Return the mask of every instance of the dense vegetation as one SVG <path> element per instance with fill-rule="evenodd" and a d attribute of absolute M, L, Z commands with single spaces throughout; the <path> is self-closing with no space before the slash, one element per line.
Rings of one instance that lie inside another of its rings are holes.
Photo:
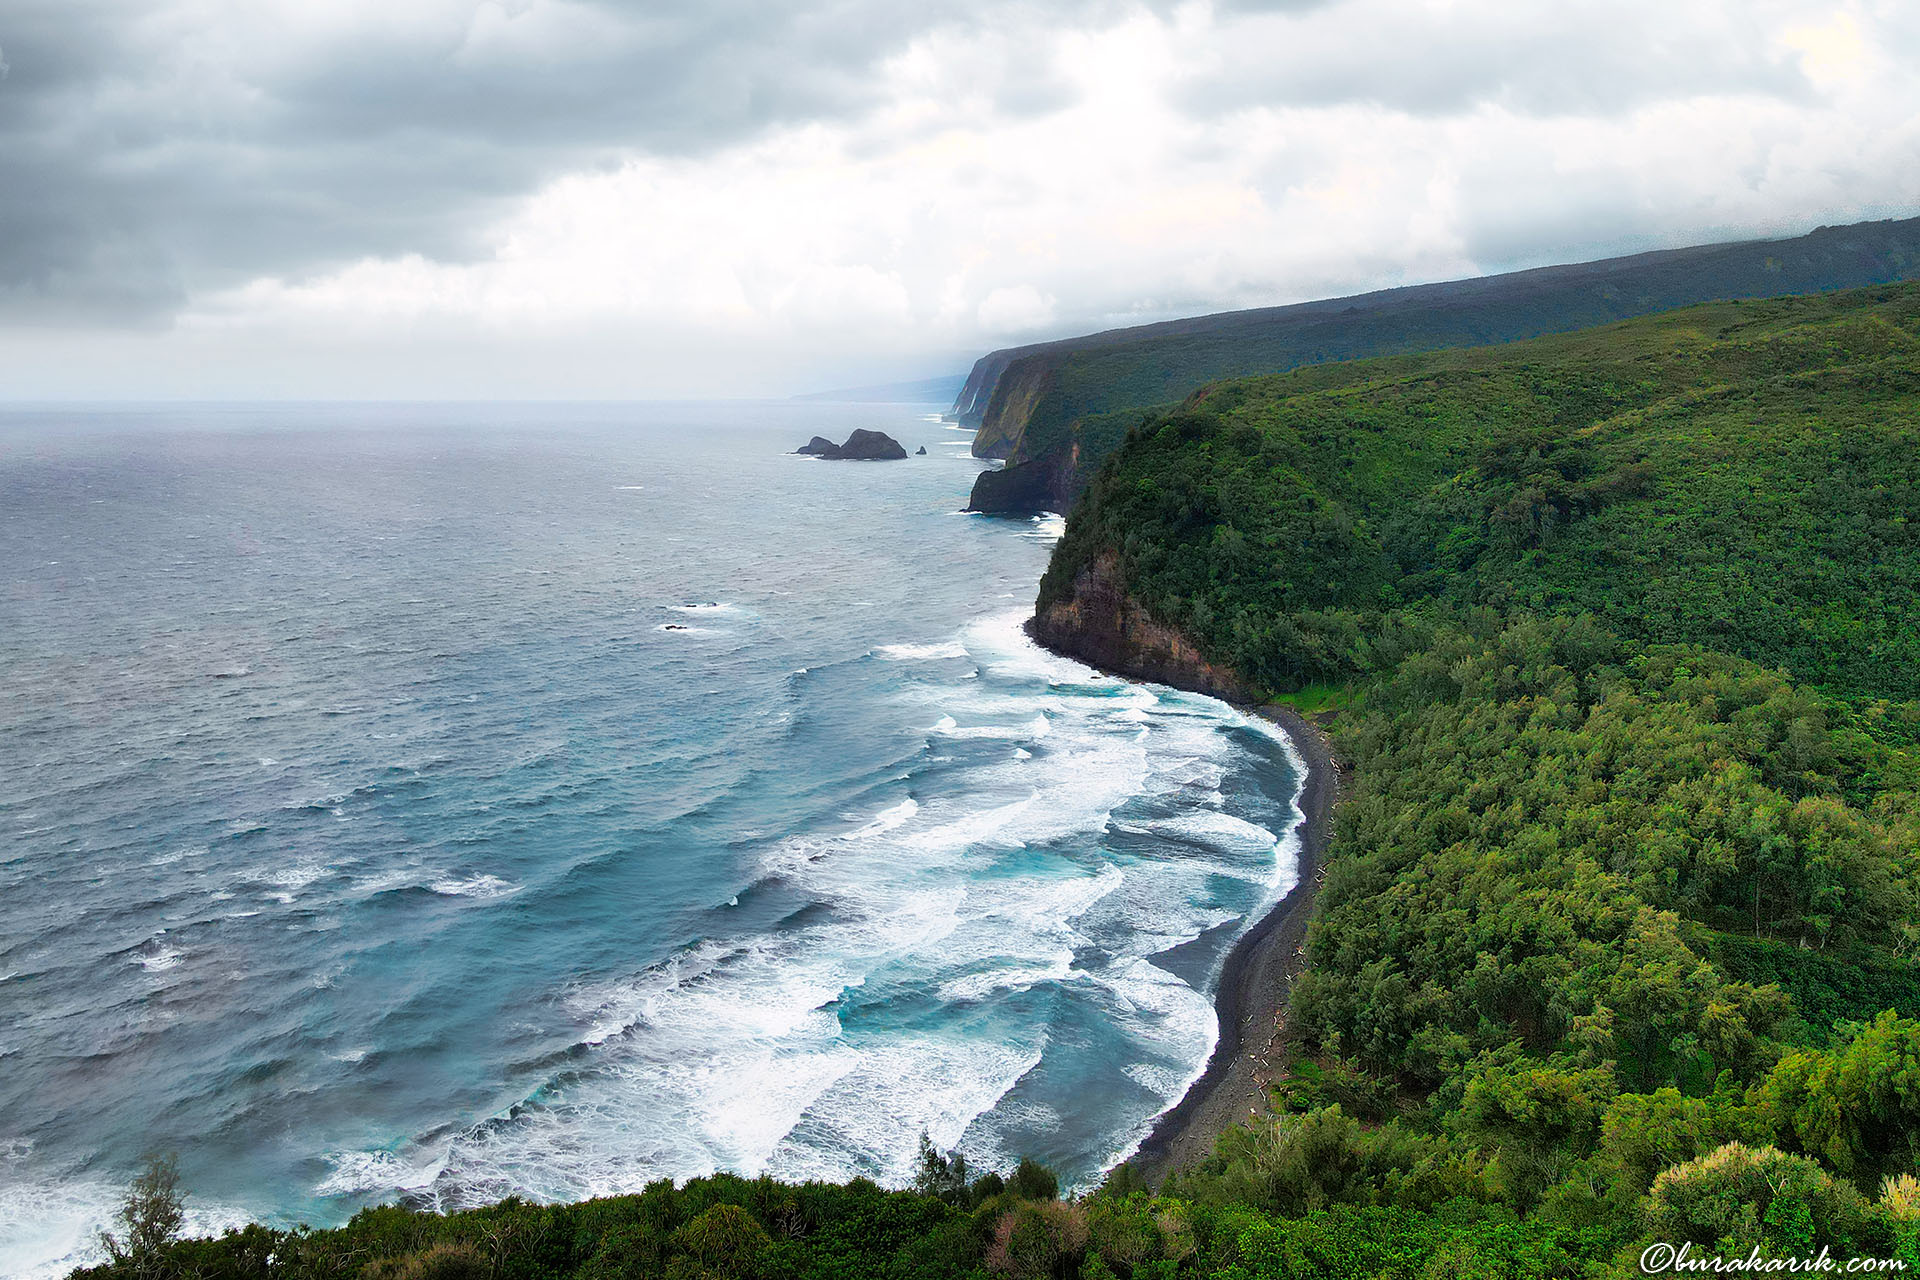
<path fill-rule="evenodd" d="M 1719 245 L 1399 290 L 1356 298 L 1202 317 L 1000 352 L 984 358 L 961 401 L 980 408 L 961 419 L 981 426 L 975 453 L 1008 459 L 1006 471 L 985 473 L 976 485 L 972 506 L 987 511 L 1065 510 L 1117 441 L 1097 420 L 1103 415 L 1122 415 L 1137 423 L 1142 408 L 1177 401 L 1207 382 L 1330 362 L 1505 341 L 1573 330 L 1716 299 L 1814 293 L 1920 276 L 1920 219 L 1824 229 L 1794 240 Z"/>
<path fill-rule="evenodd" d="M 1298 1056 L 1268 1117 L 1225 1135 L 1211 1159 L 1150 1194 L 1124 1166 L 1097 1195 L 1066 1201 L 1039 1167 L 979 1179 L 929 1147 L 913 1190 L 712 1178 L 574 1206 L 505 1205 L 447 1216 L 383 1207 L 334 1232 L 238 1232 L 222 1239 L 134 1249 L 99 1274 L 228 1277 L 986 1277 L 1135 1280 L 1631 1275 L 1650 1240 L 1731 1255 L 1873 1255 L 1920 1265 L 1920 926 L 1920 700 L 1920 438 L 1920 285 L 1707 308 L 1506 347 L 1316 368 L 1207 389 L 1173 411 L 1133 424 L 1074 515 L 1042 589 L 1042 608 L 1066 601 L 1094 565 L 1257 687 L 1338 707 L 1337 740 L 1353 767 L 1294 1005 Z"/>
<path fill-rule="evenodd" d="M 1338 737 L 1353 768 L 1294 1006 L 1306 1056 L 1286 1091 L 1299 1116 L 1225 1141 L 1208 1169 L 1170 1189 L 1183 1199 L 1255 1204 L 1288 1219 L 1362 1204 L 1416 1213 L 1466 1201 L 1511 1213 L 1579 1265 L 1617 1265 L 1649 1238 L 1793 1250 L 1812 1240 L 1870 1253 L 1902 1235 L 1920 1143 L 1920 979 L 1912 964 L 1920 883 L 1920 632 L 1920 286 L 1897 286 L 1822 297 L 1714 306 L 1501 348 L 1335 366 L 1212 388 L 1134 430 L 1073 517 L 1041 592 L 1042 609 L 1068 601 L 1089 571 L 1117 575 L 1133 598 L 1259 687 L 1346 686 Z"/>
<path fill-rule="evenodd" d="M 1391 667 L 1409 643 L 1416 606 L 1591 614 L 1630 642 L 1688 642 L 1778 666 L 1846 700 L 1876 737 L 1906 738 L 1920 715 L 1920 506 L 1920 294 L 1908 285 L 1817 297 L 1723 304 L 1503 347 L 1328 366 L 1202 390 L 1177 410 L 1132 429 L 1123 456 L 1101 472 L 1042 583 L 1041 608 L 1071 593 L 1073 578 L 1100 550 L 1118 550 L 1131 591 L 1158 618 L 1183 628 L 1254 681 L 1272 688 L 1354 679 Z"/>

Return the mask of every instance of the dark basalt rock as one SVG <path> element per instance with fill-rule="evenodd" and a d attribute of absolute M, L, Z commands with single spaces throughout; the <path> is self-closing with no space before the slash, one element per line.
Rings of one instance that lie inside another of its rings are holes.
<path fill-rule="evenodd" d="M 818 435 L 796 452 L 832 460 L 902 460 L 909 456 L 903 446 L 885 433 L 857 428 L 843 445 L 836 446 Z"/>
<path fill-rule="evenodd" d="M 927 448 L 923 445 L 916 450 L 916 456 L 927 456 Z"/>
<path fill-rule="evenodd" d="M 896 440 L 882 432 L 863 430 L 855 430 L 841 447 L 838 457 L 851 460 L 900 460 L 908 457 L 906 450 Z"/>
<path fill-rule="evenodd" d="M 993 515 L 1028 516 L 1050 511 L 1064 512 L 1070 508 L 1085 482 L 1075 465 L 1078 453 L 1077 449 L 1065 456 L 1050 456 L 979 473 L 975 480 L 966 510 Z"/>

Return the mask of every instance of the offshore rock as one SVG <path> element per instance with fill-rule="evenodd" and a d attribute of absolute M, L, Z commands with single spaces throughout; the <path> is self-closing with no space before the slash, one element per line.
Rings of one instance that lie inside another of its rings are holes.
<path fill-rule="evenodd" d="M 837 446 L 822 437 L 816 436 L 796 452 L 831 460 L 903 460 L 909 456 L 903 446 L 891 437 L 882 432 L 857 429 L 850 435 L 845 443 Z"/>

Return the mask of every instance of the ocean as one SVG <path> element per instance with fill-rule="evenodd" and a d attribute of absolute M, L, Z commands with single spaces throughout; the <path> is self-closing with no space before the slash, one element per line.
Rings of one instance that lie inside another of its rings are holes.
<path fill-rule="evenodd" d="M 983 1169 L 1034 1156 L 1082 1187 L 1126 1155 L 1201 1070 L 1217 1035 L 1211 996 L 1231 941 L 1294 883 L 1297 761 L 1278 732 L 1214 700 L 1112 678 L 1035 648 L 1021 632 L 1060 519 L 1003 521 L 960 513 L 978 463 L 936 406 L 734 402 L 630 405 L 259 405 L 0 409 L 0 1275 L 56 1276 L 82 1260 L 146 1152 L 176 1152 L 195 1230 L 251 1221 L 329 1225 L 382 1200 L 461 1207 L 507 1196 L 573 1199 L 716 1171 L 904 1183 L 922 1131 Z M 883 430 L 929 455 L 891 463 L 823 463 L 788 451 L 859 427 Z"/>

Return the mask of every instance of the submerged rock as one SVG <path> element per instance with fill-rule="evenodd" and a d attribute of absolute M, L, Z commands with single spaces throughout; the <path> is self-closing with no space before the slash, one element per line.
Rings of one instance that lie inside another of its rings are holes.
<path fill-rule="evenodd" d="M 883 432 L 856 429 L 843 445 L 836 446 L 822 437 L 817 436 L 796 452 L 833 460 L 901 460 L 909 456 L 903 446 Z"/>

